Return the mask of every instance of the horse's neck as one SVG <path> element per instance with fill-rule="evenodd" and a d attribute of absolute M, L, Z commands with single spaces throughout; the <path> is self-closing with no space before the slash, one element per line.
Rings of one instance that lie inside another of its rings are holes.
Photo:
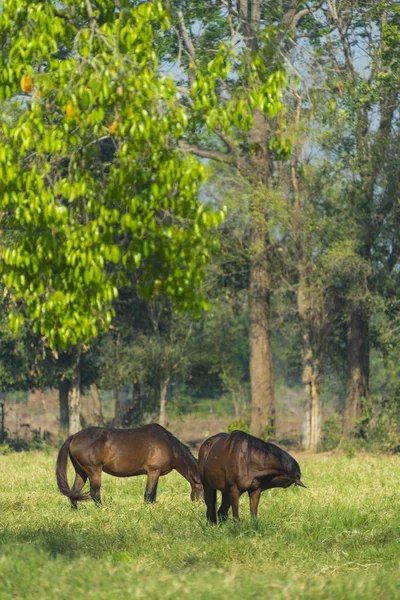
<path fill-rule="evenodd" d="M 268 456 L 260 457 L 249 454 L 247 461 L 247 468 L 253 472 L 255 477 L 260 478 L 268 476 L 273 474 L 275 475 L 281 472 L 275 467 L 269 464 L 268 463 Z"/>
<path fill-rule="evenodd" d="M 178 445 L 175 451 L 175 463 L 174 468 L 186 479 L 191 483 L 196 482 L 197 478 L 196 476 L 198 472 L 198 467 L 196 459 L 191 454 L 189 451 L 186 451 Z"/>

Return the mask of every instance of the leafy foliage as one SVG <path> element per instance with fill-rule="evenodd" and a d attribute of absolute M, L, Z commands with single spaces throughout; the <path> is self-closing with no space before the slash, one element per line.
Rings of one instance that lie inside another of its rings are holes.
<path fill-rule="evenodd" d="M 242 431 L 246 433 L 250 433 L 250 431 L 249 426 L 247 422 L 241 419 L 236 419 L 228 424 L 227 431 L 229 433 L 234 432 L 232 431 L 238 430 Z"/>
<path fill-rule="evenodd" d="M 160 75 L 153 44 L 158 28 L 168 26 L 167 13 L 160 2 L 142 4 L 132 11 L 116 11 L 112 1 L 98 2 L 94 13 L 88 12 L 83 3 L 30 2 L 23 0 L 3 2 L 0 24 L 4 40 L 0 62 L 0 91 L 6 102 L 0 139 L 1 201 L 4 227 L 13 232 L 12 239 L 2 253 L 4 281 L 17 298 L 24 298 L 27 315 L 34 321 L 36 330 L 47 336 L 51 345 L 65 347 L 97 336 L 99 329 L 108 328 L 113 316 L 112 301 L 118 294 L 118 287 L 129 282 L 131 273 L 142 265 L 143 271 L 139 285 L 141 293 L 148 297 L 160 286 L 183 308 L 202 306 L 198 292 L 202 267 L 207 262 L 211 243 L 207 231 L 218 223 L 220 216 L 198 201 L 198 190 L 205 174 L 202 164 L 175 149 L 188 121 L 185 108 L 179 104 L 173 79 Z M 21 317 L 14 312 L 13 325 L 20 325 Z"/>

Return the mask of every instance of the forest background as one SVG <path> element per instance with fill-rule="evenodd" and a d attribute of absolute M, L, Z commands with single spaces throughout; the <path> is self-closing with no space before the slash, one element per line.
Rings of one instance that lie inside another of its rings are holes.
<path fill-rule="evenodd" d="M 399 102 L 400 7 L 394 0 L 265 1 L 260 0 L 148 3 L 131 1 L 27 2 L 3 2 L 1 41 L 2 62 L 0 144 L 3 289 L 0 320 L 1 451 L 43 445 L 50 402 L 34 417 L 29 390 L 58 389 L 59 413 L 50 430 L 52 438 L 94 423 L 132 426 L 154 419 L 164 425 L 203 418 L 202 435 L 216 418 L 224 417 L 223 425 L 248 430 L 263 438 L 312 450 L 363 447 L 400 452 L 400 357 L 399 268 L 400 239 Z"/>

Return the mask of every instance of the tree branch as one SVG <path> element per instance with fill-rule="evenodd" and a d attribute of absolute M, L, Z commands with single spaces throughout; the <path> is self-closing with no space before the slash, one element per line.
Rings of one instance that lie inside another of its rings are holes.
<path fill-rule="evenodd" d="M 235 155 L 237 150 L 237 149 L 234 143 L 228 138 L 217 128 L 215 128 L 215 132 L 222 141 L 226 146 L 229 151 L 230 154 Z"/>
<path fill-rule="evenodd" d="M 277 37 L 279 42 L 282 40 L 286 32 L 290 29 L 292 21 L 295 17 L 296 13 L 300 0 L 291 0 L 290 6 L 286 12 L 283 16 L 280 22 L 280 31 Z"/>
<path fill-rule="evenodd" d="M 183 13 L 180 9 L 178 12 L 179 21 L 178 22 L 178 28 L 186 47 L 189 56 L 194 64 L 196 59 L 195 53 L 195 49 L 191 39 L 185 25 Z"/>
<path fill-rule="evenodd" d="M 188 71 L 188 75 L 189 83 L 192 84 L 195 77 L 196 71 L 196 55 L 195 48 L 191 39 L 188 31 L 185 25 L 184 18 L 182 10 L 179 10 L 177 14 L 178 17 L 177 28 L 174 27 L 175 32 L 176 30 L 178 40 L 179 48 L 179 55 L 181 51 L 181 39 L 182 39 L 186 49 L 188 55 L 192 64 Z M 166 4 L 169 14 L 173 15 L 171 0 L 166 0 Z"/>
<path fill-rule="evenodd" d="M 350 45 L 347 38 L 347 32 L 344 31 L 342 19 L 341 14 L 337 12 L 335 3 L 331 0 L 327 0 L 328 10 L 333 22 L 335 23 L 337 29 L 341 40 L 347 67 L 353 77 L 357 75 L 354 67 L 353 60 L 351 52 Z"/>
<path fill-rule="evenodd" d="M 94 26 L 95 22 L 93 11 L 90 0 L 85 0 L 85 4 L 89 20 L 90 23 L 92 27 Z"/>
<path fill-rule="evenodd" d="M 322 2 L 319 3 L 319 4 L 313 7 L 308 7 L 303 9 L 296 13 L 295 14 L 289 27 L 289 28 L 292 32 L 297 26 L 302 17 L 311 14 L 315 12 L 322 6 Z"/>
<path fill-rule="evenodd" d="M 183 140 L 181 140 L 178 145 L 181 150 L 195 155 L 199 157 L 226 163 L 229 164 L 236 164 L 236 157 L 230 153 L 225 153 L 220 151 L 207 148 L 203 148 L 194 144 L 190 144 Z"/>

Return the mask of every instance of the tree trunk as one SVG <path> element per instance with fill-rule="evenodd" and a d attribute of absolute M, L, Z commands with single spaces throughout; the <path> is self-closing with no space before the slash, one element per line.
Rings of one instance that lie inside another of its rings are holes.
<path fill-rule="evenodd" d="M 68 393 L 69 421 L 69 435 L 72 435 L 81 430 L 80 415 L 80 365 L 81 349 L 80 346 L 73 349 L 74 355 L 73 376 L 70 382 L 70 385 Z"/>
<path fill-rule="evenodd" d="M 3 398 L 0 402 L 0 444 L 2 444 L 5 440 L 6 436 L 5 427 L 5 401 Z"/>
<path fill-rule="evenodd" d="M 93 424 L 99 426 L 103 425 L 103 420 L 102 407 L 101 400 L 98 388 L 96 384 L 92 384 L 90 387 L 90 394 L 92 398 L 92 414 Z"/>
<path fill-rule="evenodd" d="M 122 423 L 122 407 L 120 397 L 120 393 L 117 389 L 114 392 L 115 405 L 114 412 L 114 423 L 115 427 L 121 427 Z"/>
<path fill-rule="evenodd" d="M 322 415 L 320 394 L 319 381 L 319 376 L 315 373 L 313 373 L 311 383 L 311 408 L 310 406 L 311 423 L 310 450 L 316 451 L 320 442 L 322 426 Z M 319 371 L 319 368 L 316 369 Z"/>
<path fill-rule="evenodd" d="M 268 188 L 272 171 L 272 164 L 269 157 L 267 148 L 269 131 L 264 117 L 257 109 L 254 114 L 254 123 L 249 133 L 249 142 L 254 151 L 248 164 L 249 170 L 245 175 L 251 188 L 250 211 L 250 270 L 249 293 L 249 336 L 250 358 L 251 400 L 251 430 L 254 435 L 259 435 L 264 428 L 274 426 L 275 417 L 274 377 L 273 372 L 270 321 L 270 284 L 269 239 L 267 202 Z"/>
<path fill-rule="evenodd" d="M 234 408 L 235 414 L 235 418 L 239 420 L 246 420 L 247 413 L 246 408 L 246 391 L 242 385 L 238 384 L 236 388 L 231 390 L 232 396 L 232 400 Z"/>
<path fill-rule="evenodd" d="M 313 371 L 311 363 L 307 361 L 304 365 L 303 370 L 303 379 L 305 395 L 305 420 L 303 436 L 303 446 L 305 450 L 316 451 L 320 442 L 322 422 L 322 416 L 318 374 Z"/>
<path fill-rule="evenodd" d="M 122 413 L 122 422 L 125 427 L 130 427 L 140 425 L 141 422 L 142 412 L 141 388 L 139 379 L 135 379 L 132 383 L 132 401 L 126 410 L 121 411 Z"/>
<path fill-rule="evenodd" d="M 167 409 L 166 411 L 167 403 L 167 396 L 169 381 L 169 376 L 168 378 L 162 379 L 160 383 L 160 405 L 159 420 L 159 424 L 166 428 L 167 422 Z"/>
<path fill-rule="evenodd" d="M 350 436 L 355 434 L 357 429 L 356 419 L 360 419 L 363 414 L 363 399 L 367 399 L 369 395 L 369 327 L 368 320 L 359 309 L 352 310 L 348 327 L 347 340 L 347 376 L 345 406 L 344 417 L 344 430 L 345 436 Z"/>
<path fill-rule="evenodd" d="M 320 363 L 313 345 L 312 337 L 316 338 L 320 346 L 322 346 L 322 331 L 316 330 L 320 319 L 313 312 L 318 311 L 318 307 L 312 307 L 304 291 L 302 283 L 302 269 L 300 265 L 298 268 L 300 281 L 297 296 L 299 318 L 301 331 L 302 347 L 302 380 L 304 385 L 305 399 L 305 418 L 303 436 L 303 445 L 305 450 L 316 451 L 321 437 L 322 419 L 322 414 L 319 385 L 320 379 Z M 314 328 L 314 336 L 311 335 Z"/>
<path fill-rule="evenodd" d="M 70 382 L 64 379 L 60 381 L 59 388 L 59 425 L 60 433 L 64 436 L 66 436 L 69 430 L 69 396 Z"/>
<path fill-rule="evenodd" d="M 274 376 L 273 372 L 270 321 L 270 297 L 268 263 L 266 253 L 266 243 L 267 237 L 265 232 L 255 231 L 253 235 L 253 250 L 251 258 L 249 293 L 249 335 L 250 357 L 251 401 L 251 430 L 254 435 L 258 436 L 265 427 L 273 426 L 275 417 Z"/>
<path fill-rule="evenodd" d="M 135 379 L 132 383 L 132 403 L 130 413 L 131 411 L 131 422 L 136 425 L 140 424 L 141 420 L 142 410 L 141 387 L 139 379 Z"/>

